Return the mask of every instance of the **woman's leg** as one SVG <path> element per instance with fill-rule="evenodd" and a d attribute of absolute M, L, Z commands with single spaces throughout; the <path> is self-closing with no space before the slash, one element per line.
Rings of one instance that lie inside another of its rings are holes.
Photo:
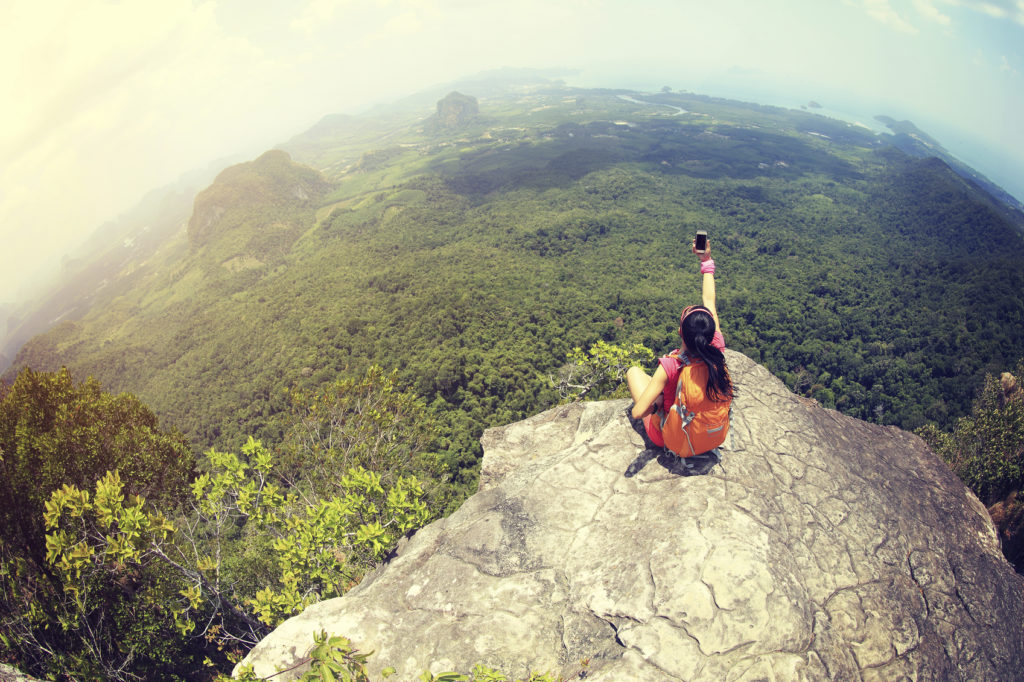
<path fill-rule="evenodd" d="M 633 366 L 628 369 L 626 375 L 627 384 L 634 403 L 638 400 L 651 381 L 652 377 L 639 367 Z"/>
<path fill-rule="evenodd" d="M 633 405 L 626 409 L 632 428 L 644 438 L 645 447 L 649 449 L 663 448 L 664 442 L 660 432 L 660 422 L 653 414 L 641 419 L 632 418 Z M 628 387 L 635 404 L 653 379 L 643 369 L 634 366 L 627 370 L 626 377 Z M 661 399 L 660 395 L 655 404 L 660 407 Z"/>

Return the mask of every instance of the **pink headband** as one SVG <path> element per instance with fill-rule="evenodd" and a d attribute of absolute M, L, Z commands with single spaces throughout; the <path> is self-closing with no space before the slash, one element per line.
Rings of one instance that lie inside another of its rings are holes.
<path fill-rule="evenodd" d="M 706 308 L 702 306 L 692 305 L 684 309 L 681 315 L 680 320 L 680 326 L 682 326 L 683 322 L 689 315 L 699 311 L 707 313 L 710 315 L 710 311 Z"/>

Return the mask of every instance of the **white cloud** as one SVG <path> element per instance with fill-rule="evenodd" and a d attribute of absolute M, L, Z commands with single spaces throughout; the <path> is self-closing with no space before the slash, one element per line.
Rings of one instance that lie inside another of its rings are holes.
<path fill-rule="evenodd" d="M 1002 19 L 1013 18 L 1013 14 L 1024 12 L 1024 3 L 1019 0 L 943 0 L 948 4 L 960 7 L 987 15 L 996 19 Z"/>
<path fill-rule="evenodd" d="M 350 3 L 350 0 L 310 0 L 299 15 L 291 23 L 291 29 L 309 35 L 314 33 L 326 24 L 331 23 L 338 8 Z"/>
<path fill-rule="evenodd" d="M 981 2 L 979 3 L 968 3 L 968 6 L 976 9 L 995 18 L 1002 19 L 1008 16 L 1007 8 L 990 2 Z"/>
<path fill-rule="evenodd" d="M 936 3 L 951 7 L 956 7 L 984 15 L 996 20 L 1009 20 L 1024 27 L 1024 0 L 912 0 L 915 7 L 921 15 L 944 25 L 949 25 L 951 18 L 936 7 Z"/>
<path fill-rule="evenodd" d="M 913 5 L 920 15 L 934 22 L 947 27 L 951 25 L 951 20 L 949 16 L 943 13 L 937 8 L 932 0 L 913 0 Z"/>
<path fill-rule="evenodd" d="M 918 32 L 916 28 L 900 16 L 892 6 L 888 0 L 863 0 L 863 5 L 869 16 L 873 19 L 897 31 L 913 34 Z"/>

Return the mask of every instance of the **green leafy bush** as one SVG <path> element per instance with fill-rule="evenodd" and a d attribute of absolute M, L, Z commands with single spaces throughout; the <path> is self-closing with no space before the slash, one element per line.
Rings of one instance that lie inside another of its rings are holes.
<path fill-rule="evenodd" d="M 632 366 L 647 366 L 654 360 L 654 352 L 641 344 L 617 345 L 598 340 L 586 353 L 579 347 L 572 348 L 568 356 L 569 364 L 562 369 L 556 382 L 560 396 L 571 400 L 596 399 L 628 396 L 623 381 L 627 370 Z"/>
<path fill-rule="evenodd" d="M 22 370 L 9 388 L 0 387 L 0 540 L 41 565 L 45 551 L 41 521 L 46 499 L 64 484 L 89 487 L 109 470 L 119 469 L 123 484 L 131 494 L 139 494 L 165 505 L 173 505 L 187 497 L 187 483 L 196 460 L 182 437 L 159 430 L 156 416 L 131 394 L 112 395 L 103 391 L 98 381 L 90 378 L 76 385 L 66 367 L 54 373 Z"/>
<path fill-rule="evenodd" d="M 184 586 L 169 613 L 182 635 L 192 635 L 201 621 L 216 622 L 218 639 L 224 644 L 254 645 L 267 631 L 264 625 L 274 625 L 321 599 L 341 595 L 390 552 L 404 534 L 424 524 L 430 516 L 414 477 L 400 477 L 386 490 L 381 484 L 380 475 L 356 466 L 340 478 L 340 496 L 310 503 L 295 492 L 285 495 L 267 478 L 272 468 L 271 454 L 251 438 L 242 453 L 256 463 L 252 467 L 232 453 L 207 452 L 213 470 L 195 479 L 193 515 L 185 518 L 178 529 L 159 513 L 147 511 L 141 497 L 124 498 L 120 477 L 113 471 L 98 482 L 94 496 L 71 485 L 55 492 L 47 504 L 47 561 L 59 572 L 66 593 L 80 609 L 86 608 L 82 592 L 87 588 L 89 575 L 119 566 L 148 567 L 157 562 Z M 275 585 L 266 585 L 252 596 L 239 593 L 223 570 L 221 557 L 230 550 L 229 541 L 236 532 L 244 536 L 250 523 L 274 538 L 272 558 L 277 567 Z"/>
<path fill-rule="evenodd" d="M 969 415 L 958 420 L 951 432 L 942 432 L 933 425 L 921 428 L 918 432 L 972 490 L 985 505 L 991 505 L 1011 492 L 1024 489 L 1024 398 L 1019 388 L 1008 395 L 1006 388 L 1016 384 L 1016 379 L 1007 373 L 1007 383 L 992 375 L 987 375 Z M 1016 377 L 1024 377 L 1024 361 L 1020 361 L 1015 369 Z"/>
<path fill-rule="evenodd" d="M 950 466 L 987 507 L 1000 534 L 1002 551 L 1018 572 L 1024 572 L 1024 482 L 1024 391 L 1019 384 L 1019 378 L 1024 376 L 1024 360 L 1020 360 L 1013 374 L 1005 372 L 998 379 L 993 375 L 987 375 L 968 416 L 958 419 L 951 432 L 943 432 L 932 423 L 916 431 Z"/>
<path fill-rule="evenodd" d="M 133 474 L 140 461 L 163 468 L 162 477 L 127 479 L 118 467 L 94 474 L 66 452 L 65 459 L 78 477 L 65 480 L 42 501 L 35 525 L 29 515 L 20 519 L 41 538 L 42 556 L 35 560 L 9 528 L 0 537 L 0 643 L 4 657 L 32 672 L 86 678 L 129 679 L 153 674 L 165 680 L 201 675 L 206 668 L 222 669 L 238 659 L 277 623 L 320 599 L 341 595 L 389 554 L 404 535 L 426 523 L 436 512 L 413 470 L 428 471 L 437 459 L 421 451 L 433 436 L 429 412 L 415 396 L 395 389 L 393 377 L 374 367 L 362 381 L 338 382 L 330 392 L 297 398 L 305 434 L 318 430 L 333 447 L 300 449 L 294 462 L 313 461 L 308 478 L 300 465 L 285 482 L 275 474 L 276 456 L 251 436 L 238 454 L 210 449 L 202 456 L 202 473 L 169 492 L 151 481 L 162 482 L 193 457 L 163 464 L 149 444 L 184 443 L 137 427 L 153 417 L 131 396 L 108 396 L 91 380 L 76 388 L 66 371 L 51 377 L 26 371 L 0 404 L 5 438 L 0 464 L 27 479 L 26 463 L 50 456 L 60 444 L 79 436 L 74 454 L 96 453 L 89 464 L 120 463 Z M 2 493 L 42 497 L 39 487 L 15 491 L 6 480 Z M 443 482 L 431 478 L 435 503 L 442 498 Z M 160 504 L 149 503 L 139 491 L 152 491 Z M 107 436 L 95 445 L 87 438 L 91 433 Z M 134 459 L 117 448 L 136 447 Z"/>
<path fill-rule="evenodd" d="M 140 538 L 156 531 L 158 521 L 111 492 L 115 488 L 130 499 L 145 494 L 171 510 L 188 496 L 187 482 L 195 461 L 188 444 L 179 436 L 159 430 L 155 415 L 132 395 L 108 395 L 93 378 L 76 385 L 66 369 L 51 373 L 23 370 L 8 389 L 0 385 L 0 658 L 38 675 L 60 675 L 72 670 L 81 678 L 111 678 L 146 671 L 171 679 L 175 671 L 201 668 L 202 646 L 176 638 L 172 620 L 163 618 L 164 605 L 176 599 L 179 582 L 154 567 L 128 561 L 139 549 Z M 47 538 L 44 517 L 54 515 L 52 504 L 73 504 L 96 519 L 95 532 L 104 527 L 107 564 L 100 570 L 92 559 L 98 539 L 84 532 L 85 520 L 75 517 L 75 543 L 66 534 Z M 81 492 L 103 477 L 96 498 Z M 119 471 L 114 482 L 104 475 L 110 470 Z M 118 516 L 124 525 L 110 526 L 112 517 Z"/>

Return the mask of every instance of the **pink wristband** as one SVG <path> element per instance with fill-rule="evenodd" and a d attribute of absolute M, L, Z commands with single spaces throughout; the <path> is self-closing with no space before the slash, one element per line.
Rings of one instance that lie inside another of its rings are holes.
<path fill-rule="evenodd" d="M 702 262 L 700 268 L 700 272 L 703 274 L 713 274 L 715 271 L 715 264 L 713 259 L 709 259 Z"/>

